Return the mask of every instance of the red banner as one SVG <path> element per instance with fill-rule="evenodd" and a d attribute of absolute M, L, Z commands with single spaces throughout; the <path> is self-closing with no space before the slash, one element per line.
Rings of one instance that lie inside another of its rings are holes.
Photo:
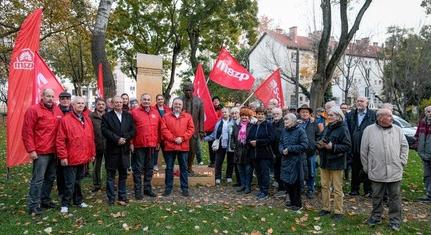
<path fill-rule="evenodd" d="M 193 95 L 198 97 L 202 100 L 204 108 L 205 115 L 204 124 L 204 131 L 211 131 L 213 130 L 218 118 L 213 105 L 210 93 L 206 84 L 204 72 L 201 64 L 198 64 L 195 75 L 194 84 L 193 82 L 194 87 L 194 91 Z"/>
<path fill-rule="evenodd" d="M 35 53 L 34 68 L 34 80 L 33 103 L 38 103 L 40 100 L 40 95 L 42 90 L 48 88 L 53 89 L 55 93 L 55 97 L 54 102 L 58 103 L 58 98 L 57 98 L 60 93 L 64 91 L 64 89 L 60 81 L 54 74 L 37 52 Z"/>
<path fill-rule="evenodd" d="M 280 69 L 278 69 L 272 73 L 256 90 L 255 92 L 255 96 L 262 101 L 266 108 L 271 99 L 277 99 L 279 104 L 279 107 L 284 107 L 284 99 L 282 86 L 281 81 Z"/>
<path fill-rule="evenodd" d="M 20 30 L 16 39 L 14 48 L 10 59 L 8 85 L 7 124 L 7 166 L 9 167 L 30 162 L 28 155 L 24 147 L 21 137 L 21 131 L 24 119 L 24 114 L 32 102 L 32 98 L 34 82 L 34 62 L 35 52 L 39 50 L 40 31 L 40 27 L 42 15 L 42 9 L 37 9 L 26 18 L 22 24 Z"/>
<path fill-rule="evenodd" d="M 222 48 L 220 52 L 212 70 L 210 73 L 209 78 L 220 85 L 231 89 L 244 90 L 249 90 L 252 88 L 255 78 L 238 62 L 232 56 L 226 49 Z"/>
<path fill-rule="evenodd" d="M 97 86 L 98 96 L 102 98 L 104 98 L 104 92 L 103 75 L 103 66 L 100 62 L 98 65 L 98 75 Z"/>

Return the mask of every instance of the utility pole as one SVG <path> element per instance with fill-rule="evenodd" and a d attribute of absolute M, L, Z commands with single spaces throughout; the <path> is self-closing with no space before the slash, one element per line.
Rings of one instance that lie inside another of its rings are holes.
<path fill-rule="evenodd" d="M 295 91 L 296 107 L 297 108 L 299 108 L 299 47 L 297 44 L 296 53 L 296 76 Z"/>

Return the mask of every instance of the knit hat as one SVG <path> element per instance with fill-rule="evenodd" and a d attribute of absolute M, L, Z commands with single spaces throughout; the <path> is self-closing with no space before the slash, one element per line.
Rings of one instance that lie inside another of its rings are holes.
<path fill-rule="evenodd" d="M 338 115 L 340 118 L 341 116 L 341 118 L 343 121 L 345 117 L 343 112 L 342 111 L 339 107 L 332 107 L 329 111 L 334 113 Z"/>

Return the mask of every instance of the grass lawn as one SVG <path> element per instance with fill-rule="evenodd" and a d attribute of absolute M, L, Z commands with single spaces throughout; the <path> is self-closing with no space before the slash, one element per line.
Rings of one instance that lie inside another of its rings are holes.
<path fill-rule="evenodd" d="M 363 222 L 368 218 L 367 214 L 356 215 L 352 216 L 348 215 L 341 223 L 335 224 L 329 217 L 321 218 L 317 216 L 318 210 L 306 210 L 301 214 L 296 214 L 281 207 L 222 204 L 202 205 L 176 196 L 172 202 L 131 202 L 127 207 L 119 206 L 108 207 L 102 194 L 93 197 L 90 192 L 91 182 L 88 177 L 83 181 L 84 195 L 88 197 L 85 201 L 93 207 L 85 209 L 70 208 L 71 214 L 67 216 L 60 215 L 59 210 L 52 210 L 44 211 L 43 217 L 32 217 L 26 214 L 26 198 L 28 191 L 28 184 L 31 173 L 31 166 L 14 167 L 11 171 L 12 177 L 6 181 L 5 152 L 5 129 L 2 124 L 0 131 L 1 176 L 0 181 L 0 234 L 43 234 L 47 233 L 60 234 L 119 234 L 123 233 L 138 234 L 277 234 L 295 233 L 354 234 L 391 234 L 387 226 L 387 222 L 374 228 L 370 228 Z M 420 160 L 413 151 L 410 155 L 409 164 L 406 170 L 403 186 L 403 197 L 407 200 L 413 200 L 423 194 L 422 171 Z M 409 221 L 402 224 L 401 234 L 431 234 L 430 220 L 426 221 Z"/>

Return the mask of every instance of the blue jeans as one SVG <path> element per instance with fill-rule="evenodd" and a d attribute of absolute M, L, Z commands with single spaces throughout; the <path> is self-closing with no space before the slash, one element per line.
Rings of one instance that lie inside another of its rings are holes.
<path fill-rule="evenodd" d="M 188 152 L 180 151 L 166 151 L 164 157 L 166 165 L 165 174 L 165 191 L 170 192 L 172 192 L 173 184 L 173 179 L 174 175 L 173 174 L 175 158 L 177 157 L 178 158 L 178 162 L 180 169 L 180 182 L 181 190 L 184 192 L 188 192 L 188 169 L 187 164 Z"/>
<path fill-rule="evenodd" d="M 70 166 L 64 166 L 63 169 L 64 178 L 65 182 L 61 205 L 65 207 L 69 207 L 71 205 L 71 201 L 73 198 L 73 202 L 76 206 L 81 204 L 83 199 L 82 194 L 80 183 L 81 179 L 83 178 L 84 170 L 84 164 L 80 164 L 82 165 Z"/>
<path fill-rule="evenodd" d="M 51 198 L 50 196 L 53 184 L 55 180 L 56 176 L 56 169 L 57 159 L 54 154 L 49 154 L 45 155 L 38 155 L 37 159 L 33 160 L 33 169 L 28 198 L 28 207 L 30 210 L 40 206 L 41 203 L 46 204 L 51 202 Z"/>
<path fill-rule="evenodd" d="M 251 164 L 237 164 L 238 168 L 241 185 L 241 187 L 246 189 L 251 190 L 252 172 L 251 173 L 252 169 Z"/>
<path fill-rule="evenodd" d="M 255 167 L 257 175 L 258 183 L 259 184 L 260 192 L 266 195 L 268 195 L 269 186 L 270 182 L 270 170 L 272 162 L 272 160 L 270 159 L 255 159 Z"/>
<path fill-rule="evenodd" d="M 157 165 L 158 163 L 158 156 L 159 150 L 155 150 L 152 155 L 152 161 L 151 159 L 153 167 Z"/>
<path fill-rule="evenodd" d="M 317 169 L 317 157 L 318 156 L 315 155 L 307 157 L 308 175 L 306 182 L 308 192 L 313 193 L 315 192 L 315 180 Z"/>
<path fill-rule="evenodd" d="M 127 191 L 126 187 L 127 173 L 128 168 L 123 168 L 119 167 L 116 169 L 106 169 L 107 173 L 107 177 L 106 190 L 108 199 L 111 203 L 115 201 L 115 191 L 114 187 L 115 181 L 116 172 L 118 171 L 119 172 L 118 183 L 118 200 L 123 201 L 127 200 Z"/>

